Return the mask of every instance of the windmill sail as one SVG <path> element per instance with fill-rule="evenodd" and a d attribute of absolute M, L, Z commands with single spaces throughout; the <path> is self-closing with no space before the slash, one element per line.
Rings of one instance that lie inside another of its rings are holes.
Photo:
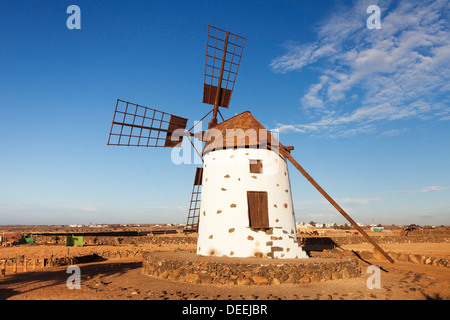
<path fill-rule="evenodd" d="M 108 141 L 108 145 L 125 146 L 152 147 L 180 147 L 183 137 L 177 133 L 173 134 L 175 130 L 180 129 L 185 130 L 186 126 L 188 120 L 184 118 L 129 102 L 117 99 L 116 107 Z"/>
<path fill-rule="evenodd" d="M 215 105 L 217 98 L 217 105 L 224 108 L 228 108 L 235 82 L 241 59 L 245 43 L 245 38 L 221 29 L 210 26 L 208 27 L 204 81 L 203 103 Z"/>

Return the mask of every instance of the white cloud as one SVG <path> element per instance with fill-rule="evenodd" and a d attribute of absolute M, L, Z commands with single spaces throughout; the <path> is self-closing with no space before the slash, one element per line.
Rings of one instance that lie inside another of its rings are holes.
<path fill-rule="evenodd" d="M 408 128 L 405 128 L 401 129 L 395 129 L 387 130 L 381 133 L 382 136 L 390 136 L 390 137 L 399 135 L 403 133 L 404 132 L 408 131 Z"/>
<path fill-rule="evenodd" d="M 302 70 L 309 67 L 319 70 L 318 81 L 311 84 L 304 96 L 300 99 L 302 111 L 317 118 L 308 124 L 277 124 L 280 129 L 300 132 L 341 136 L 374 131 L 377 122 L 403 120 L 416 118 L 424 120 L 448 120 L 450 111 L 449 105 L 450 79 L 450 34 L 446 15 L 449 9 L 449 0 L 432 0 L 417 2 L 404 1 L 394 2 L 379 2 L 382 13 L 380 30 L 371 30 L 366 27 L 365 20 L 368 16 L 365 11 L 370 1 L 358 1 L 350 8 L 340 8 L 317 28 L 317 40 L 311 43 L 301 44 L 290 42 L 286 45 L 287 53 L 274 59 L 270 65 L 273 71 L 282 73 Z"/>
<path fill-rule="evenodd" d="M 392 193 L 404 194 L 417 193 L 418 193 L 439 192 L 450 188 L 450 187 L 444 186 L 428 186 L 421 189 L 411 190 L 407 190 L 393 191 Z"/>

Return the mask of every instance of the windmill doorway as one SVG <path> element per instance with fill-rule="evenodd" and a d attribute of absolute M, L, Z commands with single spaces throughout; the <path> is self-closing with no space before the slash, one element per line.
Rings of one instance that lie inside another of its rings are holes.
<path fill-rule="evenodd" d="M 269 229 L 268 206 L 268 196 L 267 192 L 253 191 L 247 191 L 248 212 L 249 220 L 249 227 L 253 229 Z"/>

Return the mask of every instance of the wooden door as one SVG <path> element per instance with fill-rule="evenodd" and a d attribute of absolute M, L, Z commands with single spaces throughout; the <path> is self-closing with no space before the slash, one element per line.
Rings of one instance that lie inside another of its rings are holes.
<path fill-rule="evenodd" d="M 253 191 L 248 191 L 247 194 L 248 205 L 249 227 L 252 228 L 269 228 L 268 209 L 268 196 L 267 192 Z"/>

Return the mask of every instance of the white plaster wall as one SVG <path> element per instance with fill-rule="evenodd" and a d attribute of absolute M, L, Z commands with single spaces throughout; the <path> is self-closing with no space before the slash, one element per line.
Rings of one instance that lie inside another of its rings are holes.
<path fill-rule="evenodd" d="M 211 255 L 237 257 L 261 256 L 267 256 L 275 258 L 307 258 L 306 253 L 301 250 L 297 243 L 295 220 L 287 164 L 285 159 L 273 151 L 261 149 L 228 149 L 209 152 L 204 156 L 204 164 L 199 222 L 199 235 L 197 249 L 199 255 Z M 256 231 L 249 228 L 247 200 L 247 191 L 267 191 L 268 195 L 269 231 Z M 260 174 L 250 173 L 249 164 L 249 160 L 262 160 L 264 172 Z"/>

